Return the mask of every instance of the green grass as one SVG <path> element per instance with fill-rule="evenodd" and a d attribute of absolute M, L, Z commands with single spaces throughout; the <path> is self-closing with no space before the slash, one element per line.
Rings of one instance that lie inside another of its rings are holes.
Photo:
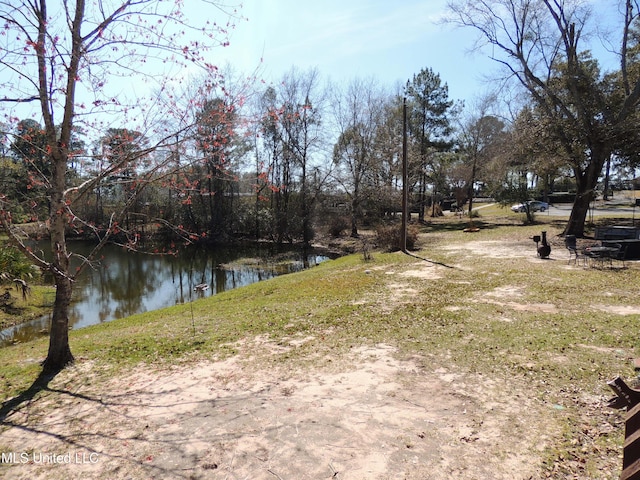
<path fill-rule="evenodd" d="M 71 334 L 74 350 L 78 355 L 107 364 L 134 364 L 140 362 L 171 362 L 188 353 L 221 356 L 233 353 L 232 343 L 244 338 L 260 335 L 278 336 L 287 333 L 302 332 L 315 326 L 312 320 L 317 319 L 322 322 L 349 312 L 348 300 L 371 285 L 372 279 L 362 274 L 356 281 L 350 271 L 353 265 L 362 270 L 357 257 L 346 257 L 306 271 L 269 280 L 200 300 L 154 312 L 137 315 L 118 321 L 87 328 Z"/>

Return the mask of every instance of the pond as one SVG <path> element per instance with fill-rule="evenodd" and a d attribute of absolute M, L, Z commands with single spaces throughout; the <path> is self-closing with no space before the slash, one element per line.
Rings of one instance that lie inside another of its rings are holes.
<path fill-rule="evenodd" d="M 326 260 L 328 256 L 317 253 L 303 253 L 301 249 L 276 250 L 273 246 L 251 245 L 189 249 L 177 256 L 151 255 L 127 251 L 115 245 L 107 245 L 101 252 L 101 259 L 91 268 L 87 268 L 79 277 L 74 289 L 73 303 L 70 308 L 70 326 L 75 329 L 191 301 L 284 274 L 298 271 Z M 17 342 L 24 342 L 47 334 L 50 323 L 50 315 L 0 331 L 0 347 Z M 74 242 L 69 246 L 74 253 L 86 256 L 90 251 L 92 244 L 81 242 Z M 204 290 L 194 288 L 203 284 L 207 285 Z"/>

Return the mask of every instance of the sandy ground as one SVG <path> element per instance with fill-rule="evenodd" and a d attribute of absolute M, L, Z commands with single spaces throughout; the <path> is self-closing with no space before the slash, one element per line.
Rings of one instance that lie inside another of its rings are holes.
<path fill-rule="evenodd" d="M 15 479 L 274 479 L 285 480 L 320 479 L 360 480 L 399 479 L 517 480 L 538 478 L 543 448 L 559 436 L 559 407 L 526 396 L 527 386 L 481 375 L 462 375 L 448 368 L 447 359 L 424 356 L 403 357 L 389 345 L 380 344 L 352 349 L 346 356 L 319 357 L 313 366 L 263 367 L 270 362 L 254 362 L 255 352 L 278 354 L 313 340 L 307 336 L 273 344 L 266 338 L 248 338 L 236 346 L 237 356 L 225 360 L 176 366 L 167 371 L 142 366 L 124 377 L 92 382 L 93 365 L 83 360 L 54 378 L 45 397 L 6 417 L 7 428 L 0 434 L 0 477 Z M 485 296 L 483 301 L 508 303 L 516 308 L 521 287 L 515 286 Z M 412 297 L 399 275 L 389 275 L 388 284 L 396 302 L 407 301 Z M 437 277 L 439 269 L 421 263 L 401 275 Z M 514 247 L 499 253 L 493 243 L 483 252 L 514 255 Z M 554 308 L 552 304 L 529 305 L 542 311 Z M 599 411 L 600 399 L 584 399 Z M 519 253 L 531 257 L 530 248 Z"/>
<path fill-rule="evenodd" d="M 502 383 L 480 376 L 461 376 L 442 368 L 429 371 L 424 358 L 397 359 L 393 348 L 383 345 L 353 349 L 348 357 L 327 363 L 332 367 L 309 371 L 251 371 L 239 356 L 220 362 L 183 366 L 161 374 L 141 368 L 126 378 L 98 386 L 84 386 L 81 392 L 64 390 L 62 377 L 49 385 L 55 392 L 43 403 L 22 410 L 8 418 L 15 426 L 2 434 L 1 444 L 13 446 L 14 464 L 0 466 L 0 474 L 17 479 L 144 478 L 195 479 L 529 479 L 533 475 L 546 442 L 555 433 L 553 425 L 530 420 L 536 407 L 524 397 L 517 402 L 505 397 Z M 58 407 L 35 421 L 47 404 L 53 403 Z M 73 368 L 88 371 L 90 364 Z M 83 372 L 68 371 L 69 376 Z M 255 339 L 264 348 L 263 339 Z"/>

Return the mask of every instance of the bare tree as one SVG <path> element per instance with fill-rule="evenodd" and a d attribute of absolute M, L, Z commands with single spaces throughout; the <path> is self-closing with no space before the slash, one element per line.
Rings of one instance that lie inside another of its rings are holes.
<path fill-rule="evenodd" d="M 37 105 L 44 127 L 44 154 L 51 173 L 41 179 L 47 190 L 49 210 L 46 222 L 50 238 L 51 260 L 39 255 L 25 244 L 19 226 L 12 224 L 11 205 L 6 196 L 0 194 L 0 221 L 10 237 L 37 266 L 52 273 L 56 286 L 48 353 L 43 365 L 43 372 L 57 372 L 74 360 L 68 341 L 68 313 L 75 278 L 91 256 L 76 270 L 71 271 L 71 252 L 67 249 L 66 233 L 71 224 L 83 223 L 74 212 L 74 203 L 90 192 L 103 179 L 128 169 L 136 173 L 128 179 L 128 191 L 134 193 L 142 191 L 150 179 L 161 174 L 170 155 L 160 155 L 157 151 L 174 149 L 176 130 L 189 129 L 189 121 L 176 109 L 155 110 L 138 95 L 127 96 L 129 91 L 137 89 L 161 91 L 168 99 L 177 88 L 177 80 L 195 67 L 205 69 L 214 82 L 218 71 L 209 57 L 210 49 L 227 43 L 226 31 L 233 25 L 226 21 L 219 25 L 205 18 L 199 23 L 182 11 L 183 3 L 152 0 L 118 0 L 59 2 L 43 0 L 0 0 L 0 17 L 3 23 L 4 40 L 0 48 L 0 74 L 2 89 L 7 93 L 1 100 L 3 105 Z M 149 142 L 145 148 L 133 149 L 82 183 L 71 185 L 67 182 L 73 128 L 81 123 L 89 131 L 104 131 L 111 120 L 140 132 Z M 114 233 L 122 232 L 121 221 L 130 202 L 120 212 L 113 212 L 104 228 L 86 224 L 95 234 L 98 241 L 94 255 Z M 233 12 L 219 2 L 200 0 L 202 10 L 228 19 Z M 155 152 L 154 157 L 164 161 L 144 167 L 140 161 Z M 166 121 L 172 112 L 179 117 L 173 124 Z M 133 234 L 129 241 L 136 242 Z"/>
<path fill-rule="evenodd" d="M 323 116 L 326 101 L 324 89 L 320 83 L 321 77 L 315 68 L 303 72 L 293 67 L 283 77 L 277 87 L 269 87 L 264 91 L 259 108 L 261 141 L 259 146 L 266 161 L 261 168 L 268 170 L 268 175 L 263 175 L 260 182 L 271 190 L 271 207 L 273 212 L 272 235 L 278 243 L 300 237 L 305 245 L 309 246 L 314 234 L 311 222 L 318 193 L 319 178 L 326 175 L 319 175 L 318 154 L 322 150 L 325 134 Z"/>
<path fill-rule="evenodd" d="M 293 162 L 294 168 L 299 169 L 299 183 L 300 201 L 298 209 L 304 245 L 310 245 L 313 235 L 311 224 L 311 218 L 315 197 L 310 188 L 310 176 L 312 169 L 313 154 L 322 146 L 323 128 L 322 119 L 326 94 L 321 90 L 319 73 L 315 68 L 304 72 L 299 72 L 293 67 L 283 78 L 281 86 L 281 95 L 283 101 L 281 123 L 283 134 L 283 153 L 285 158 Z"/>
<path fill-rule="evenodd" d="M 380 212 L 385 215 L 389 214 L 393 215 L 401 209 L 402 198 L 401 194 L 402 172 L 403 117 L 403 106 L 402 85 L 398 84 L 396 92 L 383 97 L 381 108 L 381 117 L 377 122 L 375 145 L 375 154 L 376 160 L 374 164 L 375 172 L 374 185 L 378 207 Z"/>
<path fill-rule="evenodd" d="M 459 146 L 459 154 L 463 163 L 462 174 L 464 181 L 462 187 L 464 191 L 464 195 L 468 201 L 468 215 L 472 213 L 476 182 L 483 177 L 485 165 L 495 156 L 503 141 L 505 126 L 504 121 L 490 112 L 495 106 L 495 96 L 489 95 L 478 100 L 473 109 L 460 124 L 458 140 Z"/>
<path fill-rule="evenodd" d="M 564 233 L 582 236 L 587 212 L 604 165 L 613 153 L 628 137 L 631 125 L 636 125 L 640 95 L 640 77 L 632 74 L 627 47 L 630 34 L 630 26 L 637 17 L 637 5 L 631 0 L 625 0 L 623 29 L 620 33 L 620 45 L 621 75 L 609 76 L 601 74 L 597 61 L 591 57 L 586 43 L 589 22 L 592 17 L 586 3 L 575 0 L 558 1 L 554 0 L 466 0 L 449 2 L 456 23 L 474 28 L 480 33 L 481 44 L 490 47 L 492 58 L 505 67 L 507 74 L 525 88 L 545 124 L 546 138 L 561 147 L 566 163 L 572 167 L 577 186 L 577 194 L 570 217 Z"/>
<path fill-rule="evenodd" d="M 382 119 L 384 102 L 380 89 L 373 80 L 354 79 L 342 93 L 338 89 L 334 104 L 334 112 L 339 132 L 339 137 L 334 147 L 333 156 L 334 162 L 337 167 L 334 173 L 334 177 L 344 190 L 350 201 L 351 221 L 351 236 L 358 237 L 358 221 L 362 216 L 362 204 L 367 192 L 367 186 L 370 191 L 375 183 L 374 176 L 379 169 L 376 164 L 377 158 L 375 148 L 378 126 Z"/>

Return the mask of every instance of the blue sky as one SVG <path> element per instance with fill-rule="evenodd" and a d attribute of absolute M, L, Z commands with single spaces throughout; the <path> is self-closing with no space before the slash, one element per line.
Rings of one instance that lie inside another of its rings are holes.
<path fill-rule="evenodd" d="M 384 85 L 391 87 L 398 81 L 404 83 L 422 68 L 431 67 L 449 86 L 451 99 L 462 99 L 472 97 L 486 88 L 482 83 L 482 76 L 494 68 L 493 63 L 478 55 L 470 55 L 466 52 L 474 40 L 473 32 L 438 24 L 445 10 L 446 0 L 315 0 L 244 0 L 242 11 L 247 20 L 239 21 L 231 37 L 231 44 L 224 52 L 224 58 L 241 71 L 248 72 L 258 66 L 262 57 L 262 77 L 269 82 L 275 82 L 294 65 L 301 69 L 316 67 L 322 75 L 338 82 L 351 80 L 356 77 L 375 77 Z"/>
<path fill-rule="evenodd" d="M 260 67 L 259 77 L 269 83 L 277 83 L 293 65 L 300 69 L 317 68 L 323 77 L 342 83 L 355 79 L 373 77 L 391 90 L 397 82 L 403 84 L 423 68 L 432 68 L 449 87 L 449 98 L 455 100 L 463 100 L 470 106 L 491 88 L 488 78 L 497 76 L 498 64 L 487 57 L 487 52 L 469 53 L 478 34 L 471 28 L 460 29 L 440 21 L 446 13 L 446 0 L 236 0 L 242 3 L 241 14 L 247 20 L 237 20 L 236 27 L 231 33 L 230 47 L 213 49 L 211 61 L 221 67 L 228 62 L 237 72 L 247 75 Z M 618 0 L 577 0 L 593 6 L 597 11 L 598 28 L 605 28 L 617 13 Z M 200 16 L 199 20 L 224 21 L 218 10 L 188 11 L 187 15 Z M 122 91 L 135 92 L 145 86 L 137 80 L 127 78 L 128 84 Z M 14 109 L 20 118 L 27 118 L 30 113 L 17 113 L 23 111 L 28 112 L 38 106 L 31 103 Z M 201 3 L 187 3 L 187 8 L 203 7 Z M 122 81 L 113 83 L 122 90 Z"/>
<path fill-rule="evenodd" d="M 231 36 L 231 45 L 223 52 L 214 52 L 243 72 L 249 73 L 263 62 L 261 77 L 268 82 L 276 82 L 294 65 L 301 69 L 316 67 L 322 75 L 338 82 L 348 81 L 356 77 L 375 77 L 384 85 L 391 87 L 398 81 L 403 84 L 422 68 L 430 67 L 448 84 L 450 99 L 472 102 L 490 89 L 487 79 L 498 69 L 497 63 L 487 58 L 486 53 L 469 53 L 476 37 L 474 29 L 462 29 L 439 22 L 446 12 L 446 0 L 243 0 L 241 12 L 247 20 L 238 22 Z M 617 0 L 582 0 L 600 10 L 598 19 L 603 20 L 614 15 Z"/>

